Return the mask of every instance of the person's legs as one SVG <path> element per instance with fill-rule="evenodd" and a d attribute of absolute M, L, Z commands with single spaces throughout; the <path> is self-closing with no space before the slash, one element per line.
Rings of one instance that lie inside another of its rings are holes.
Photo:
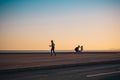
<path fill-rule="evenodd" d="M 53 46 L 53 52 L 56 57 L 55 49 Z"/>
<path fill-rule="evenodd" d="M 79 52 L 82 53 L 82 51 Z"/>
<path fill-rule="evenodd" d="M 55 50 L 54 52 L 55 57 L 56 55 Z"/>
<path fill-rule="evenodd" d="M 75 50 L 76 53 L 74 54 L 78 54 L 78 50 Z"/>
<path fill-rule="evenodd" d="M 51 51 L 50 56 L 54 55 L 53 54 L 53 51 L 51 47 Z"/>
<path fill-rule="evenodd" d="M 81 51 L 76 52 L 79 54 L 80 52 Z"/>

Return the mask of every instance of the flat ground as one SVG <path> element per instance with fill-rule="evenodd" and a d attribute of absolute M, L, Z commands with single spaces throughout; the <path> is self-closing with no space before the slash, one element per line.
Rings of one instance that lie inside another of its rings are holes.
<path fill-rule="evenodd" d="M 37 54 L 39 53 L 35 54 L 34 53 L 30 54 L 29 53 L 23 54 L 19 54 L 15 53 L 17 54 L 0 54 L 0 70 L 9 69 L 23 68 L 30 67 L 48 66 L 53 65 L 69 64 L 80 63 L 96 62 L 107 61 L 120 60 L 120 55 L 118 52 L 117 54 L 115 53 L 116 54 L 112 53 L 112 54 L 107 53 L 101 54 L 103 53 L 87 54 L 76 54 L 78 55 L 74 54 L 66 54 L 68 53 L 64 54 L 57 54 L 57 56 L 51 56 L 48 54 Z"/>
<path fill-rule="evenodd" d="M 17 71 L 18 72 L 12 72 L 4 73 L 0 74 L 0 80 L 120 80 L 120 64 L 118 63 L 107 63 L 105 64 L 90 65 L 80 66 L 73 67 L 61 68 L 54 69 L 44 70 L 46 69 L 42 70 L 38 70 L 40 69 L 36 70 L 35 69 L 33 70 L 25 71 L 21 72 Z"/>

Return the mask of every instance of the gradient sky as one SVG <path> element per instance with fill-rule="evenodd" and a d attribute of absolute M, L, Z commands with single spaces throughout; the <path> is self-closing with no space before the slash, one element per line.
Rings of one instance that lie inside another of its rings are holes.
<path fill-rule="evenodd" d="M 86 51 L 87 50 L 120 50 L 120 0 L 0 0 L 0 50 L 48 50 L 50 49 L 48 45 L 49 45 L 51 40 L 54 40 L 56 47 L 57 50 L 72 50 L 78 45 L 83 45 Z"/>

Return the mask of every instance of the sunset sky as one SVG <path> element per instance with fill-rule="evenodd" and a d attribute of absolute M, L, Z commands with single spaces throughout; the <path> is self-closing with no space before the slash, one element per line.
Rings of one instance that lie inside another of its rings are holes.
<path fill-rule="evenodd" d="M 54 40 L 56 46 L 56 50 L 72 50 L 78 45 L 83 45 L 85 50 L 120 50 L 120 0 L 0 0 L 0 50 L 48 50 L 51 48 L 47 45 L 50 45 L 50 40 Z"/>

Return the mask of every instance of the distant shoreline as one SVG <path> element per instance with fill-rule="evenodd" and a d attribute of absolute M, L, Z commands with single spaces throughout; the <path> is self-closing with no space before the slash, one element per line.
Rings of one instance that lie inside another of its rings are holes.
<path fill-rule="evenodd" d="M 50 52 L 50 50 L 0 50 L 0 54 L 49 54 Z M 95 53 L 102 54 L 109 53 L 113 54 L 116 53 L 120 53 L 120 51 L 84 51 L 80 54 L 97 54 Z M 76 53 L 74 51 L 70 50 L 59 50 L 55 52 L 58 54 L 69 54 Z"/>

